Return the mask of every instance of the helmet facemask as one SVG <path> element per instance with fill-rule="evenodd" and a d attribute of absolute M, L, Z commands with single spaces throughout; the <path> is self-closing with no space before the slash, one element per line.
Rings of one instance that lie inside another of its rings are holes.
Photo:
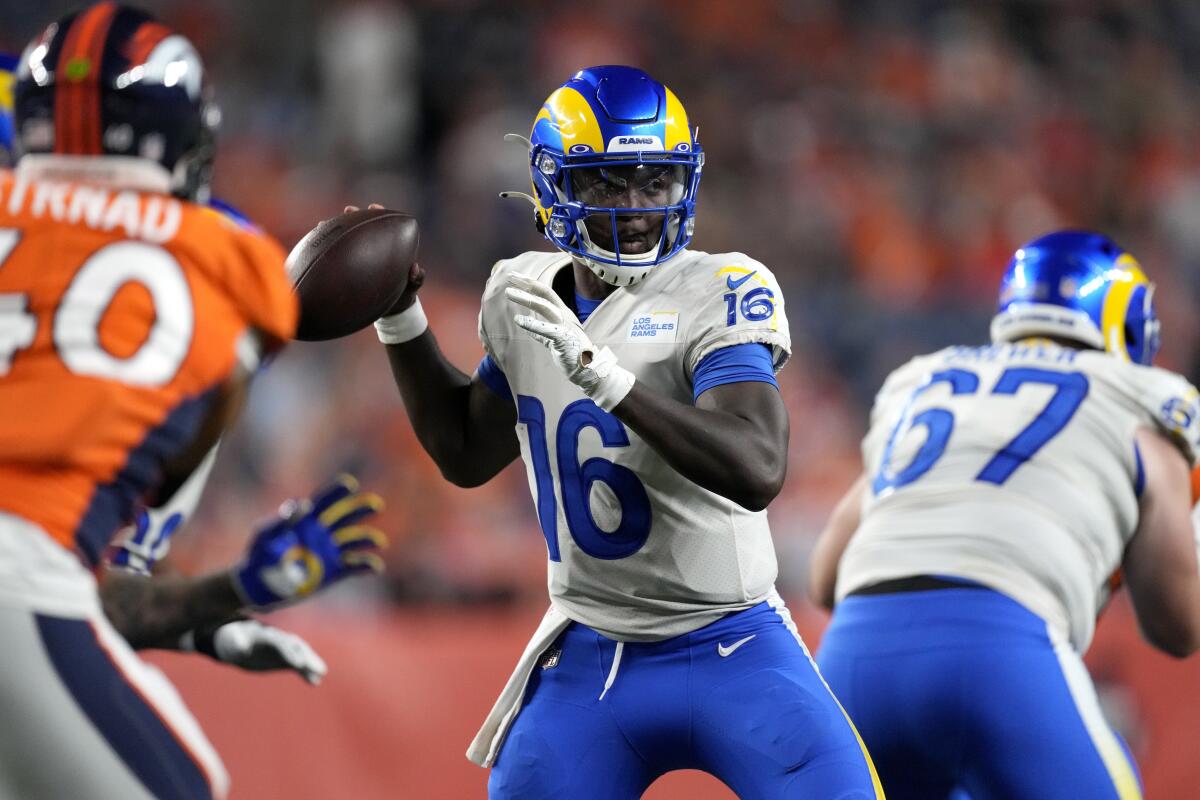
<path fill-rule="evenodd" d="M 653 266 L 669 260 L 689 243 L 694 229 L 695 196 L 703 163 L 702 152 L 633 153 L 614 157 L 590 153 L 563 156 L 546 148 L 535 147 L 531 155 L 535 191 L 543 199 L 545 234 L 561 249 L 573 254 L 603 280 L 617 286 L 628 286 L 644 278 Z"/>
<path fill-rule="evenodd" d="M 535 206 L 537 228 L 559 249 L 573 256 L 609 285 L 630 286 L 646 278 L 657 265 L 667 262 L 685 248 L 693 235 L 696 195 L 705 157 L 681 102 L 668 88 L 638 68 L 617 65 L 582 68 L 549 96 L 535 117 L 529 139 L 511 133 L 506 138 L 526 144 L 532 193 L 504 192 L 501 196 L 522 196 Z"/>
<path fill-rule="evenodd" d="M 206 90 L 206 100 L 201 108 L 199 129 L 195 144 L 179 157 L 172 171 L 172 193 L 181 198 L 204 204 L 208 203 L 211 197 L 211 186 L 216 149 L 216 141 L 221 119 L 220 109 L 211 98 L 211 92 Z"/>

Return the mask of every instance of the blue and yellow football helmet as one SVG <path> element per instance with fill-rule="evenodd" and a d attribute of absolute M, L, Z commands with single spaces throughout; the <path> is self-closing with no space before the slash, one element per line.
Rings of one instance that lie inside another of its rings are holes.
<path fill-rule="evenodd" d="M 1105 351 L 1127 361 L 1145 365 L 1151 364 L 1160 344 L 1159 324 L 1153 301 L 1154 289 L 1135 258 L 1102 234 L 1078 231 L 1059 231 L 1033 240 L 1016 251 L 1002 279 L 998 313 L 991 323 L 991 335 L 994 342 L 1008 342 L 1027 337 L 1046 336 L 1062 337 Z"/>
<path fill-rule="evenodd" d="M 669 89 L 639 69 L 623 66 L 601 66 L 582 69 L 548 98 L 535 119 L 529 142 L 529 159 L 538 226 L 556 247 L 581 259 L 602 281 L 626 287 L 643 279 L 652 268 L 679 253 L 693 237 L 696 195 L 704 159 L 681 103 Z"/>
<path fill-rule="evenodd" d="M 13 100 L 13 88 L 15 80 L 15 69 L 18 60 L 16 56 L 0 53 L 0 167 L 9 165 L 14 161 L 13 152 L 13 120 L 12 116 Z"/>

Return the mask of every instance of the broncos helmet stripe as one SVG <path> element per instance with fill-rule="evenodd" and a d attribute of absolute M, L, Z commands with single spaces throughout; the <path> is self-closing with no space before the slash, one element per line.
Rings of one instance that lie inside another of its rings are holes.
<path fill-rule="evenodd" d="M 692 132 L 683 105 L 669 89 L 639 69 L 623 66 L 602 66 L 583 69 L 551 94 L 536 115 L 528 144 L 533 203 L 539 228 L 556 247 L 577 257 L 605 282 L 623 287 L 642 280 L 653 267 L 670 259 L 690 242 L 694 228 L 695 202 L 704 156 Z M 657 203 L 647 206 L 630 202 L 635 191 Z"/>
<path fill-rule="evenodd" d="M 186 198 L 206 199 L 219 113 L 213 104 L 200 59 L 191 43 L 144 12 L 112 2 L 101 2 L 51 24 L 26 48 L 18 64 L 13 102 L 16 144 L 21 154 L 53 154 L 67 156 L 125 156 L 157 162 L 170 173 L 173 192 Z"/>
<path fill-rule="evenodd" d="M 70 25 L 65 26 L 65 38 L 59 50 L 55 71 L 66 79 L 59 82 L 55 100 L 55 122 L 57 133 L 54 150 L 57 154 L 96 155 L 102 153 L 99 112 L 99 70 L 106 40 L 116 12 L 116 3 L 103 2 L 80 13 Z"/>
<path fill-rule="evenodd" d="M 1016 251 L 1003 277 L 998 312 L 990 325 L 993 342 L 1006 342 L 1029 336 L 1057 336 L 1101 349 L 1124 360 L 1145 365 L 1151 364 L 1160 344 L 1159 324 L 1153 301 L 1154 287 L 1135 258 L 1102 234 L 1078 231 L 1060 231 L 1035 239 Z"/>

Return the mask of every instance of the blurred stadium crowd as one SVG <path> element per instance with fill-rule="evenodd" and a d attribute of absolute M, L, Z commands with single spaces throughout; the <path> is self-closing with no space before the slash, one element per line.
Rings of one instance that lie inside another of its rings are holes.
<path fill-rule="evenodd" d="M 873 392 L 887 371 L 918 352 L 985 339 L 999 274 L 1016 244 L 1055 227 L 1076 226 L 1103 230 L 1137 255 L 1159 287 L 1164 365 L 1198 378 L 1196 299 L 1200 284 L 1200 6 L 1187 0 L 1027 0 L 1012 2 L 775 0 L 564 3 L 434 0 L 413 3 L 295 0 L 149 0 L 141 4 L 194 40 L 209 67 L 224 114 L 215 190 L 288 245 L 347 203 L 379 202 L 416 213 L 423 224 L 422 262 L 430 274 L 423 296 L 436 334 L 458 366 L 469 369 L 481 355 L 475 324 L 479 293 L 494 260 L 543 245 L 524 204 L 499 200 L 496 192 L 529 184 L 522 150 L 501 140 L 505 132 L 526 133 L 544 96 L 579 67 L 599 63 L 636 63 L 670 85 L 687 106 L 708 154 L 695 245 L 711 252 L 743 250 L 772 267 L 785 288 L 796 353 L 780 380 L 793 417 L 788 485 L 771 509 L 785 595 L 802 589 L 808 550 L 831 505 L 859 470 L 858 445 Z M 373 331 L 335 343 L 293 345 L 256 384 L 248 412 L 224 452 L 200 515 L 172 553 L 177 568 L 190 573 L 234 559 L 253 526 L 283 496 L 305 492 L 345 468 L 390 500 L 382 525 L 392 536 L 388 581 L 343 587 L 344 602 L 368 593 L 405 604 L 475 604 L 543 600 L 545 552 L 519 465 L 483 489 L 459 490 L 444 482 L 411 433 Z M 37 7 L 0 1 L 0 50 L 15 51 L 45 22 L 77 4 L 46 0 Z"/>

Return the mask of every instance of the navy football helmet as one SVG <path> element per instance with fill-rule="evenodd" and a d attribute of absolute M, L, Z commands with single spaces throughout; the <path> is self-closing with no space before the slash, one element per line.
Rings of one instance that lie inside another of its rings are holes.
<path fill-rule="evenodd" d="M 1037 238 L 1016 251 L 1002 279 L 998 312 L 990 325 L 993 342 L 1006 342 L 1033 336 L 1052 336 L 1070 339 L 1138 364 L 1150 365 L 1160 345 L 1160 330 L 1153 300 L 1154 288 L 1135 258 L 1102 234 L 1078 231 L 1060 231 Z"/>
<path fill-rule="evenodd" d="M 153 161 L 168 170 L 173 193 L 192 200 L 206 201 L 215 149 L 215 133 L 220 117 L 205 79 L 200 58 L 189 41 L 138 9 L 103 1 L 53 23 L 25 49 L 17 66 L 14 100 L 15 135 L 18 155 L 51 154 L 66 156 L 123 156 Z"/>
<path fill-rule="evenodd" d="M 528 144 L 533 197 L 539 228 L 556 247 L 577 257 L 604 281 L 621 287 L 641 281 L 653 267 L 675 256 L 693 237 L 696 195 L 704 159 L 681 103 L 669 89 L 641 70 L 624 66 L 599 66 L 581 70 L 547 98 L 535 120 Z"/>

